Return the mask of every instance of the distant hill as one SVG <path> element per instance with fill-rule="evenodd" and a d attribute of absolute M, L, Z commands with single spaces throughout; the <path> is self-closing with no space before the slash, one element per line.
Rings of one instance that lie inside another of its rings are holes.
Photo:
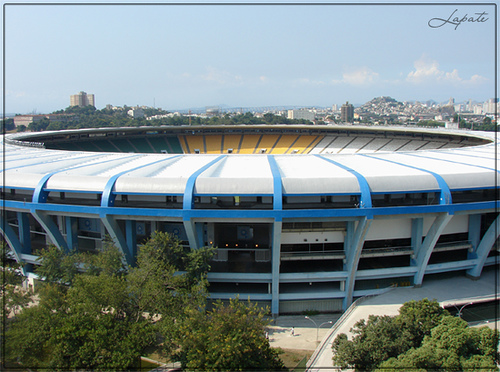
<path fill-rule="evenodd" d="M 399 102 L 395 99 L 391 97 L 385 96 L 381 96 L 383 97 L 377 97 L 367 102 L 361 106 L 360 105 L 360 109 L 364 111 L 368 111 L 376 107 L 381 109 L 391 107 L 398 107 L 398 106 L 402 107 L 403 103 Z"/>

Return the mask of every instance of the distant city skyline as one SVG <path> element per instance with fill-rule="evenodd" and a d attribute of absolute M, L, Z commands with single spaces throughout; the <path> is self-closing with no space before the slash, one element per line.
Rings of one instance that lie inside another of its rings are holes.
<path fill-rule="evenodd" d="M 399 101 L 428 101 L 445 102 L 452 96 L 456 102 L 474 101 L 483 102 L 495 96 L 495 9 L 493 5 L 417 5 L 374 4 L 354 5 L 321 4 L 227 5 L 46 5 L 25 3 L 5 5 L 5 72 L 4 93 L 6 113 L 52 112 L 68 106 L 68 96 L 80 91 L 93 92 L 98 110 L 108 105 L 153 106 L 168 110 L 210 106 L 245 107 L 281 106 L 326 107 L 345 103 L 362 104 L 378 96 L 390 96 Z"/>

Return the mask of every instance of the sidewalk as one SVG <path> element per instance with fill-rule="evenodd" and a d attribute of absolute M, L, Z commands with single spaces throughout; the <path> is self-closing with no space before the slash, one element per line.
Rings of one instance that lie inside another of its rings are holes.
<path fill-rule="evenodd" d="M 337 321 L 341 314 L 322 314 L 318 315 L 310 316 L 313 321 L 306 319 L 304 315 L 280 316 L 273 321 L 268 327 L 270 345 L 273 347 L 279 347 L 285 349 L 297 349 L 314 351 L 317 347 L 319 343 L 329 331 L 333 324 Z M 292 327 L 294 330 L 294 335 L 291 334 Z M 328 324 L 329 320 L 333 323 Z M 317 326 L 321 326 L 318 330 Z"/>

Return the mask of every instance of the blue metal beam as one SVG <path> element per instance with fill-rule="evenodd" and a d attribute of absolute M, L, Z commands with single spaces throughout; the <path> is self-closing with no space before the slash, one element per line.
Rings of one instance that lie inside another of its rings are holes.
<path fill-rule="evenodd" d="M 125 263 L 128 265 L 133 265 L 135 258 L 130 255 L 130 251 L 127 245 L 127 241 L 120 228 L 115 218 L 109 215 L 101 215 L 101 220 L 114 243 L 118 247 L 122 253 L 125 259 Z"/>
<path fill-rule="evenodd" d="M 21 241 L 18 237 L 15 232 L 4 217 L 5 217 L 5 213 L 0 213 L 0 231 L 7 243 L 11 249 L 17 262 L 21 263 L 24 262 L 23 255 L 27 255 L 31 254 L 31 246 L 24 246 Z M 26 275 L 28 270 L 28 266 L 26 265 L 21 268 L 23 275 Z"/>
<path fill-rule="evenodd" d="M 188 179 L 186 183 L 183 200 L 183 210 L 189 210 L 193 209 L 193 197 L 196 180 L 198 176 L 215 164 L 223 159 L 227 158 L 227 155 L 222 155 L 211 161 L 193 173 Z"/>
<path fill-rule="evenodd" d="M 279 283 L 280 273 L 281 251 L 281 245 L 282 223 L 281 221 L 275 221 L 273 225 L 272 238 L 272 282 L 271 286 L 272 298 L 272 302 L 271 306 L 272 314 L 279 315 Z"/>
<path fill-rule="evenodd" d="M 106 207 L 47 203 L 35 204 L 28 202 L 4 200 L 5 208 L 28 212 L 38 210 L 87 215 L 92 214 L 96 216 L 103 215 L 170 218 L 221 218 L 225 219 L 236 218 L 258 218 L 281 219 L 304 218 L 350 218 L 399 215 L 439 213 L 461 214 L 484 213 L 495 212 L 496 208 L 500 208 L 500 201 L 491 201 L 455 204 L 441 205 L 422 205 L 394 207 L 380 207 L 368 209 L 364 208 L 334 209 L 318 209 L 276 210 L 267 209 L 257 210 L 250 209 L 246 210 L 226 210 L 202 209 L 190 210 L 172 209 L 138 208 Z"/>
<path fill-rule="evenodd" d="M 130 257 L 130 264 L 135 265 L 137 253 L 137 225 L 135 220 L 125 220 L 126 238 L 126 242 L 128 253 L 128 257 Z"/>
<path fill-rule="evenodd" d="M 477 249 L 480 242 L 481 224 L 481 214 L 472 214 L 468 216 L 469 221 L 468 222 L 468 239 L 472 245 L 472 251 L 467 254 L 469 259 L 477 258 Z"/>
<path fill-rule="evenodd" d="M 353 296 L 356 273 L 363 245 L 364 245 L 365 238 L 373 220 L 367 218 L 363 218 L 358 223 L 351 242 L 350 242 L 346 252 L 346 267 L 348 274 L 345 287 L 345 296 L 343 302 L 343 306 L 344 310 L 348 308 L 352 302 Z"/>
<path fill-rule="evenodd" d="M 412 265 L 418 265 L 414 258 L 420 251 L 422 245 L 423 231 L 423 218 L 413 218 L 411 225 L 411 245 L 413 252 L 411 263 L 412 261 Z"/>
<path fill-rule="evenodd" d="M 193 250 L 199 249 L 200 247 L 196 232 L 195 223 L 191 220 L 185 220 L 183 221 L 184 229 L 185 229 L 189 244 L 190 248 Z"/>
<path fill-rule="evenodd" d="M 440 213 L 436 218 L 428 231 L 420 249 L 416 254 L 415 260 L 418 270 L 414 277 L 414 285 L 419 286 L 422 284 L 423 279 L 428 262 L 434 248 L 434 247 L 442 232 L 452 218 L 454 216 L 446 213 Z"/>
<path fill-rule="evenodd" d="M 113 207 L 115 198 L 114 189 L 117 179 L 123 175 L 134 171 L 140 169 L 163 162 L 169 161 L 176 158 L 178 158 L 182 155 L 178 155 L 164 159 L 159 160 L 146 164 L 118 173 L 109 178 L 103 190 L 101 202 L 101 206 L 106 207 Z"/>
<path fill-rule="evenodd" d="M 68 246 L 64 238 L 59 229 L 59 228 L 53 220 L 51 216 L 46 213 L 48 212 L 41 210 L 37 209 L 32 212 L 33 217 L 37 220 L 47 234 L 50 238 L 53 244 L 55 244 L 57 247 L 65 252 L 69 252 Z"/>
<path fill-rule="evenodd" d="M 273 178 L 273 208 L 275 211 L 279 211 L 283 209 L 283 194 L 281 174 L 277 163 L 273 155 L 268 155 L 267 158 L 269 163 Z"/>
<path fill-rule="evenodd" d="M 22 253 L 31 253 L 31 239 L 30 228 L 29 217 L 28 213 L 17 212 L 18 224 L 19 234 L 19 238 L 21 245 L 23 249 Z"/>
<path fill-rule="evenodd" d="M 437 158 L 429 156 L 425 156 L 421 154 L 413 153 L 407 153 L 404 155 L 411 156 L 421 158 L 423 158 L 448 162 L 455 164 L 464 165 L 473 167 L 483 169 L 494 172 L 500 173 L 500 170 L 489 167 L 481 166 L 480 165 L 463 162 L 456 161 L 448 159 Z M 457 155 L 463 156 L 463 154 L 459 154 Z M 430 150 L 429 153 L 433 153 Z M 487 158 L 485 159 L 489 159 L 491 158 Z"/>
<path fill-rule="evenodd" d="M 29 252 L 24 252 L 24 248 L 22 245 L 20 240 L 13 229 L 8 223 L 8 221 L 4 218 L 5 214 L 1 212 L 0 217 L 0 227 L 2 234 L 10 247 L 16 259 L 16 261 L 21 262 L 20 257 L 22 253 L 31 253 Z"/>
<path fill-rule="evenodd" d="M 451 192 L 446 182 L 441 175 L 426 169 L 417 167 L 387 159 L 381 158 L 376 156 L 365 154 L 359 154 L 362 156 L 379 160 L 395 164 L 420 171 L 431 174 L 436 180 L 441 191 L 440 194 L 440 205 L 452 204 Z"/>
<path fill-rule="evenodd" d="M 467 271 L 467 275 L 473 278 L 478 278 L 481 274 L 483 268 L 489 253 L 500 235 L 500 214 L 493 222 L 489 227 L 480 242 L 476 250 L 477 258 L 477 262 L 475 266 L 471 269 Z"/>
<path fill-rule="evenodd" d="M 78 221 L 76 217 L 65 216 L 66 228 L 66 239 L 69 251 L 76 250 L 78 247 Z"/>
<path fill-rule="evenodd" d="M 338 162 L 320 155 L 314 155 L 319 158 L 329 162 L 347 171 L 355 176 L 358 182 L 361 194 L 360 208 L 372 208 L 371 191 L 368 183 L 365 177 L 361 174 L 353 169 L 346 166 Z"/>

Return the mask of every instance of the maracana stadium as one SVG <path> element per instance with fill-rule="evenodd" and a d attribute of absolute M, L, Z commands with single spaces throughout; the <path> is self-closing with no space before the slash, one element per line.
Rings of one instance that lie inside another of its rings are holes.
<path fill-rule="evenodd" d="M 141 243 L 154 231 L 170 232 L 194 250 L 209 245 L 217 248 L 208 277 L 211 298 L 225 300 L 237 295 L 270 307 L 273 314 L 299 313 L 308 310 L 327 312 L 345 310 L 355 298 L 378 293 L 391 286 L 425 286 L 425 279 L 452 275 L 478 278 L 486 267 L 494 265 L 498 255 L 499 223 L 497 193 L 497 146 L 494 133 L 387 127 L 292 125 L 249 125 L 245 126 L 197 126 L 88 129 L 6 135 L 3 141 L 3 196 L 2 233 L 17 260 L 26 263 L 25 270 L 30 271 L 37 262 L 38 252 L 50 243 L 63 250 L 98 251 L 105 237 L 110 236 L 132 266 Z"/>

